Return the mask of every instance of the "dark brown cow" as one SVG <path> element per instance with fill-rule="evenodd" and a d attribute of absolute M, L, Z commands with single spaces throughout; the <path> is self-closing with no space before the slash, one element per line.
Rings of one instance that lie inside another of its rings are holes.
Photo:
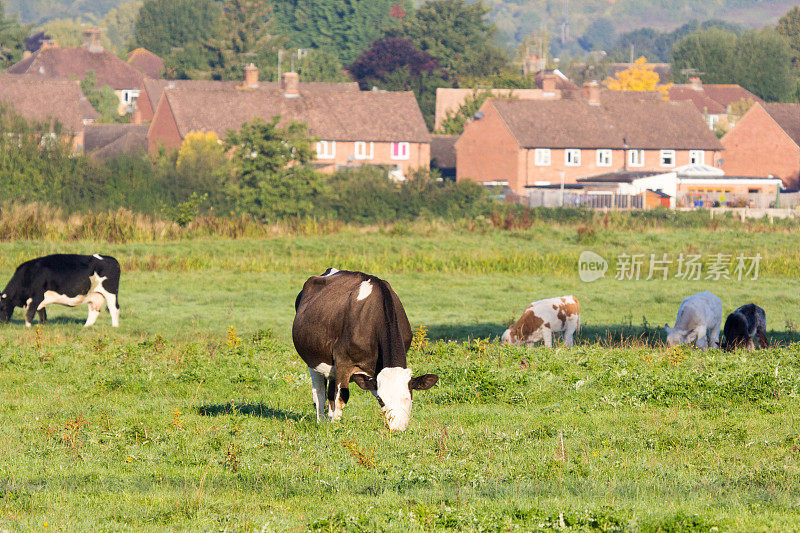
<path fill-rule="evenodd" d="M 407 368 L 406 355 L 413 338 L 409 322 L 399 299 L 386 281 L 365 273 L 328 269 L 325 274 L 308 278 L 295 302 L 296 312 L 292 332 L 295 349 L 309 367 L 312 383 L 312 395 L 316 408 L 318 421 L 323 421 L 325 413 L 324 401 L 326 386 L 330 419 L 338 420 L 349 397 L 349 382 L 353 381 L 363 389 L 371 391 L 377 398 L 390 429 L 400 431 L 406 428 L 410 419 L 413 390 L 427 390 L 438 381 L 438 375 L 428 374 L 413 378 L 411 370 Z"/>
<path fill-rule="evenodd" d="M 766 315 L 764 309 L 752 303 L 741 306 L 727 317 L 723 330 L 724 340 L 720 347 L 728 352 L 740 348 L 745 348 L 749 350 L 755 350 L 757 344 L 753 341 L 757 339 L 759 348 L 766 348 L 768 344 L 766 332 Z"/>

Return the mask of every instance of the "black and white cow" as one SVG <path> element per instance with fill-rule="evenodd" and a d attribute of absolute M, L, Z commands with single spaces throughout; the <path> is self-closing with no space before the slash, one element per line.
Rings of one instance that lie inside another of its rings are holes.
<path fill-rule="evenodd" d="M 30 327 L 34 317 L 38 311 L 41 324 L 46 322 L 46 305 L 55 304 L 73 307 L 84 303 L 88 304 L 89 311 L 85 326 L 93 325 L 101 311 L 104 301 L 107 303 L 113 327 L 119 326 L 119 311 L 118 295 L 120 275 L 120 266 L 115 257 L 96 255 L 55 254 L 30 260 L 19 265 L 0 297 L 0 320 L 8 323 L 16 307 L 21 307 L 25 310 L 26 326 Z"/>
<path fill-rule="evenodd" d="M 349 397 L 349 381 L 376 395 L 390 430 L 405 431 L 410 419 L 412 400 L 412 390 L 427 390 L 437 383 L 438 376 L 431 374 L 414 377 L 406 362 L 406 354 L 413 338 L 409 322 L 399 299 L 387 282 L 374 276 L 358 272 L 329 269 L 323 275 L 309 277 L 295 302 L 296 312 L 292 331 L 295 348 L 309 368 L 312 382 L 312 396 L 319 421 L 324 420 L 326 388 L 330 419 L 338 420 Z"/>
<path fill-rule="evenodd" d="M 727 317 L 723 330 L 724 340 L 720 347 L 727 351 L 732 351 L 738 348 L 745 348 L 749 350 L 756 350 L 754 339 L 758 341 L 758 347 L 763 348 L 768 346 L 766 331 L 766 315 L 764 310 L 756 304 L 751 303 L 741 306 Z"/>

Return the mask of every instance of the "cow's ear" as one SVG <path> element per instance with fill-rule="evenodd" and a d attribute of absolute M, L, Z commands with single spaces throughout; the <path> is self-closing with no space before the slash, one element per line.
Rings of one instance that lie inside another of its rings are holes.
<path fill-rule="evenodd" d="M 358 386 L 365 390 L 372 391 L 377 391 L 377 380 L 373 377 L 364 374 L 360 374 L 355 374 L 351 377 L 351 381 L 355 382 Z"/>
<path fill-rule="evenodd" d="M 412 378 L 409 382 L 409 390 L 427 390 L 434 386 L 438 382 L 439 378 L 437 374 L 426 374 L 416 377 Z"/>

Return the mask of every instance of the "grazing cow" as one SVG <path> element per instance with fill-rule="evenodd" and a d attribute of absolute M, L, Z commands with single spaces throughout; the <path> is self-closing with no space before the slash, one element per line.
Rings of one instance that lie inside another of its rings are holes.
<path fill-rule="evenodd" d="M 695 345 L 703 350 L 710 346 L 714 347 L 718 345 L 721 326 L 722 308 L 721 300 L 715 295 L 708 291 L 692 295 L 684 299 L 679 307 L 674 328 L 670 328 L 668 324 L 665 324 L 668 345 L 689 344 L 695 343 Z"/>
<path fill-rule="evenodd" d="M 107 303 L 113 327 L 119 326 L 119 310 L 118 295 L 120 275 L 120 265 L 114 257 L 97 255 L 56 254 L 30 260 L 19 265 L 2 293 L 0 300 L 0 320 L 8 323 L 16 307 L 22 307 L 25 312 L 26 326 L 30 327 L 34 317 L 38 311 L 40 323 L 46 323 L 46 305 L 55 304 L 73 307 L 84 303 L 88 304 L 89 310 L 85 326 L 90 326 L 94 324 L 102 308 L 103 302 Z"/>
<path fill-rule="evenodd" d="M 323 275 L 309 277 L 295 301 L 296 314 L 292 331 L 294 345 L 299 355 L 309 367 L 312 383 L 312 396 L 319 421 L 324 420 L 326 388 L 330 419 L 338 421 L 349 398 L 349 382 L 354 381 L 358 386 L 375 394 L 391 430 L 403 431 L 409 423 L 412 403 L 412 390 L 428 390 L 438 381 L 438 376 L 430 374 L 412 378 L 412 371 L 406 367 L 406 354 L 413 338 L 409 322 L 399 299 L 387 282 L 371 275 L 357 272 L 328 269 Z"/>
<path fill-rule="evenodd" d="M 766 334 L 766 315 L 764 310 L 755 304 L 751 303 L 741 306 L 727 317 L 723 330 L 724 340 L 720 347 L 727 351 L 732 351 L 738 348 L 745 348 L 752 351 L 756 349 L 754 339 L 758 340 L 759 347 L 764 348 L 768 346 L 768 342 Z"/>
<path fill-rule="evenodd" d="M 531 303 L 517 322 L 503 333 L 501 342 L 514 345 L 532 345 L 540 340 L 544 341 L 545 346 L 552 347 L 553 332 L 563 332 L 565 346 L 574 346 L 573 335 L 580 326 L 580 308 L 577 299 L 573 296 L 564 296 L 564 297 L 545 299 L 537 301 Z"/>

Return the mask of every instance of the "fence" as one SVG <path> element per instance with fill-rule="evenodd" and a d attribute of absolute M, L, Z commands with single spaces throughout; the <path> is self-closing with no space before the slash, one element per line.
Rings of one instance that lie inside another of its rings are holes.
<path fill-rule="evenodd" d="M 506 194 L 510 201 L 532 207 L 584 207 L 596 209 L 618 209 L 622 210 L 643 209 L 644 205 L 643 195 L 627 195 L 595 191 L 582 191 L 551 189 L 545 189 L 539 190 L 533 189 L 528 191 L 527 196 L 519 196 L 511 194 Z"/>
<path fill-rule="evenodd" d="M 709 194 L 687 193 L 679 193 L 676 201 L 677 207 L 699 208 L 718 207 L 764 209 L 778 208 L 785 209 L 793 209 L 800 206 L 800 193 L 765 194 L 727 194 L 713 193 Z"/>

